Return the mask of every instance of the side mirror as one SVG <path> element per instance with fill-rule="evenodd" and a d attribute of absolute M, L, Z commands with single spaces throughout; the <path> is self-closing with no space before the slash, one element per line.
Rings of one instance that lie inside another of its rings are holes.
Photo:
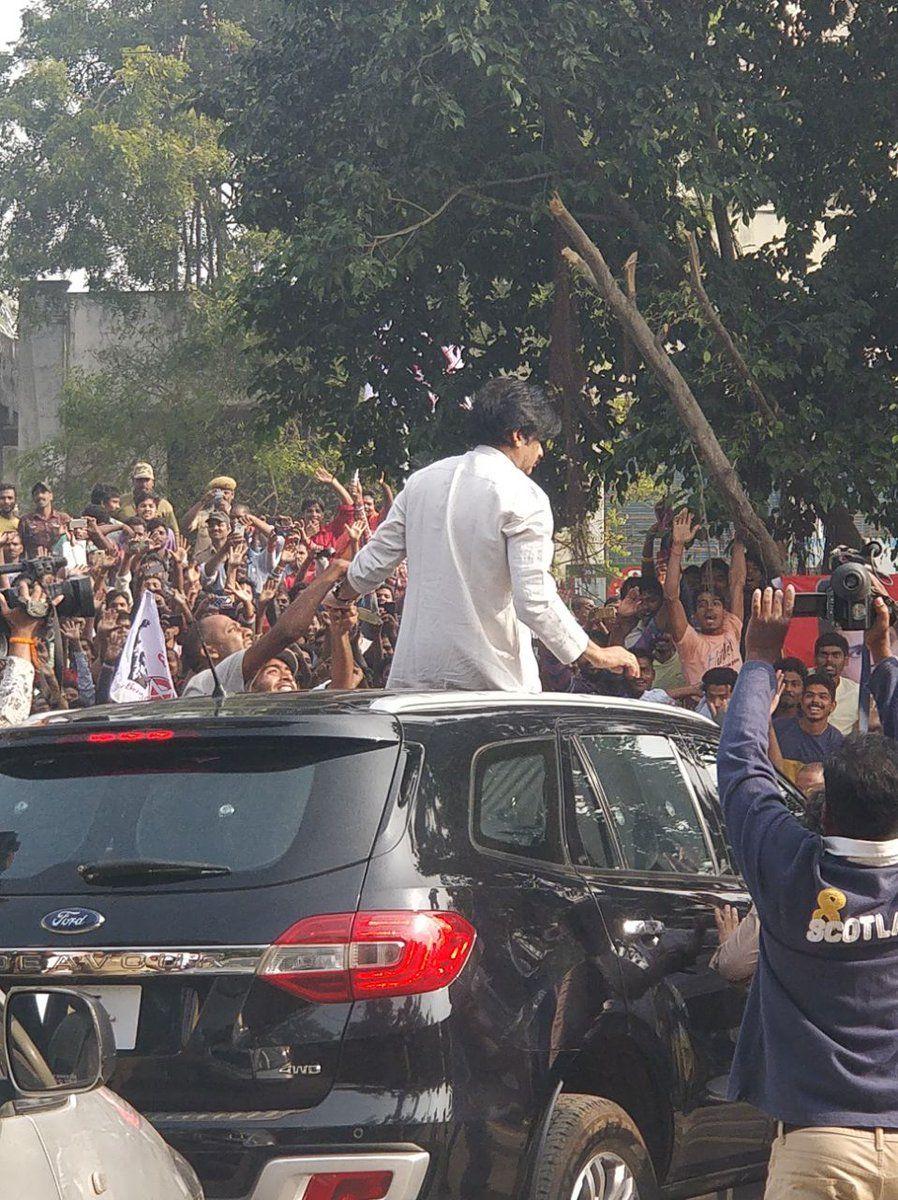
<path fill-rule="evenodd" d="M 114 1035 L 108 1013 L 95 998 L 76 991 L 59 988 L 16 988 L 9 991 L 6 998 L 3 1028 L 3 1045 L 10 1082 L 23 1098 L 38 1098 L 87 1092 L 106 1082 L 115 1063 Z"/>

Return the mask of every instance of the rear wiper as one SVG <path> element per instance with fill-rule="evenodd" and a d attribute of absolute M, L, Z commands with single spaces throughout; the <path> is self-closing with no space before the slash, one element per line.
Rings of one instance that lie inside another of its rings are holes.
<path fill-rule="evenodd" d="M 159 882 L 173 882 L 211 877 L 229 876 L 232 872 L 228 866 L 191 862 L 178 862 L 143 860 L 113 860 L 100 863 L 79 865 L 78 872 L 88 885 L 122 885 Z"/>

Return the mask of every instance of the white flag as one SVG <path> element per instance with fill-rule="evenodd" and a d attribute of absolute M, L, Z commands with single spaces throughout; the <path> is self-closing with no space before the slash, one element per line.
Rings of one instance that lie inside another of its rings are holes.
<path fill-rule="evenodd" d="M 141 602 L 128 634 L 110 690 L 110 699 L 115 702 L 128 702 L 148 700 L 173 699 L 177 696 L 169 668 L 164 637 L 154 594 L 144 590 Z"/>

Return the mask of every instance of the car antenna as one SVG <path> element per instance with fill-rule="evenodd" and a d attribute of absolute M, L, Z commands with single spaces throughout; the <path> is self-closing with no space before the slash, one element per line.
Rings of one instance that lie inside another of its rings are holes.
<path fill-rule="evenodd" d="M 193 615 L 193 623 L 199 643 L 209 667 L 214 683 L 213 690 L 211 694 L 212 698 L 217 701 L 221 701 L 227 698 L 227 694 L 223 686 L 202 634 L 199 620 Z"/>

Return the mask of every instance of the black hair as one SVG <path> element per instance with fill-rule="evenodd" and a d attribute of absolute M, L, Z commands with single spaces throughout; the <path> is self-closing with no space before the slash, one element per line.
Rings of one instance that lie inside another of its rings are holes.
<path fill-rule="evenodd" d="M 723 667 L 716 667 L 710 669 L 703 674 L 701 682 L 703 690 L 707 691 L 707 688 L 711 686 L 725 686 L 734 687 L 738 677 L 737 673 L 733 668 Z"/>
<path fill-rule="evenodd" d="M 815 643 L 814 650 L 815 656 L 823 647 L 836 647 L 842 650 L 846 657 L 849 655 L 850 651 L 849 643 L 843 635 L 836 632 L 828 632 L 819 636 Z"/>
<path fill-rule="evenodd" d="M 135 515 L 125 520 L 124 524 L 129 527 L 133 528 L 139 525 L 146 528 L 147 523 L 145 519 L 137 513 Z"/>
<path fill-rule="evenodd" d="M 561 427 L 561 422 L 553 406 L 541 388 L 512 376 L 492 378 L 478 390 L 473 399 L 470 418 L 471 433 L 475 443 L 500 448 L 512 445 L 512 435 L 518 431 L 527 439 L 545 441 L 557 435 Z"/>
<path fill-rule="evenodd" d="M 52 492 L 52 489 L 46 481 L 39 481 L 33 485 L 31 492 L 32 498 L 39 492 L 49 491 Z"/>
<path fill-rule="evenodd" d="M 192 622 L 183 630 L 178 639 L 182 649 L 182 664 L 188 671 L 197 672 L 209 666 L 202 645 L 200 624 L 204 618 Z"/>
<path fill-rule="evenodd" d="M 0 492 L 9 490 L 17 495 L 17 489 L 15 484 L 4 482 L 0 484 Z"/>
<path fill-rule="evenodd" d="M 163 528 L 167 530 L 167 526 L 165 522 L 162 518 L 156 517 L 151 519 L 146 523 L 146 527 L 148 534 L 158 528 Z"/>
<path fill-rule="evenodd" d="M 93 486 L 90 495 L 90 502 L 94 505 L 105 505 L 112 496 L 121 496 L 121 489 L 117 488 L 110 484 L 98 483 Z"/>
<path fill-rule="evenodd" d="M 106 519 L 107 515 L 105 511 L 99 504 L 91 503 L 82 510 L 82 517 L 92 517 L 98 521 Z"/>
<path fill-rule="evenodd" d="M 808 670 L 804 662 L 800 658 L 794 657 L 786 657 L 778 661 L 775 665 L 776 672 L 789 672 L 797 674 L 801 677 L 803 683 L 806 683 L 808 675 Z"/>
<path fill-rule="evenodd" d="M 836 698 L 836 685 L 832 677 L 823 672 L 811 672 L 806 675 L 804 684 L 805 690 L 813 685 L 822 686 L 828 690 L 833 700 Z"/>
<path fill-rule="evenodd" d="M 696 604 L 702 595 L 709 595 L 720 602 L 726 609 L 727 605 L 727 600 L 720 590 L 703 581 L 697 589 L 695 593 L 695 598 Z"/>
<path fill-rule="evenodd" d="M 640 588 L 641 594 L 646 596 L 651 595 L 658 597 L 663 597 L 663 588 L 659 581 L 654 577 L 640 579 Z"/>
<path fill-rule="evenodd" d="M 624 597 L 635 587 L 641 587 L 642 583 L 642 578 L 639 574 L 628 576 L 623 582 L 619 590 L 620 599 Z"/>
<path fill-rule="evenodd" d="M 305 500 L 302 505 L 302 511 L 305 512 L 309 510 L 313 507 L 317 507 L 324 510 L 324 506 L 322 502 L 318 497 L 312 496 Z"/>
<path fill-rule="evenodd" d="M 108 608 L 116 597 L 121 597 L 125 599 L 130 609 L 133 603 L 129 594 L 122 590 L 118 589 L 114 589 L 107 592 L 104 598 L 104 607 Z"/>
<path fill-rule="evenodd" d="M 898 835 L 898 743 L 878 733 L 848 737 L 824 764 L 825 791 L 827 812 L 837 832 L 842 836 L 868 840 L 885 840 Z"/>
<path fill-rule="evenodd" d="M 142 503 L 147 500 L 153 500 L 158 504 L 161 499 L 160 495 L 154 491 L 150 491 L 141 495 L 140 499 L 137 503 Z"/>

